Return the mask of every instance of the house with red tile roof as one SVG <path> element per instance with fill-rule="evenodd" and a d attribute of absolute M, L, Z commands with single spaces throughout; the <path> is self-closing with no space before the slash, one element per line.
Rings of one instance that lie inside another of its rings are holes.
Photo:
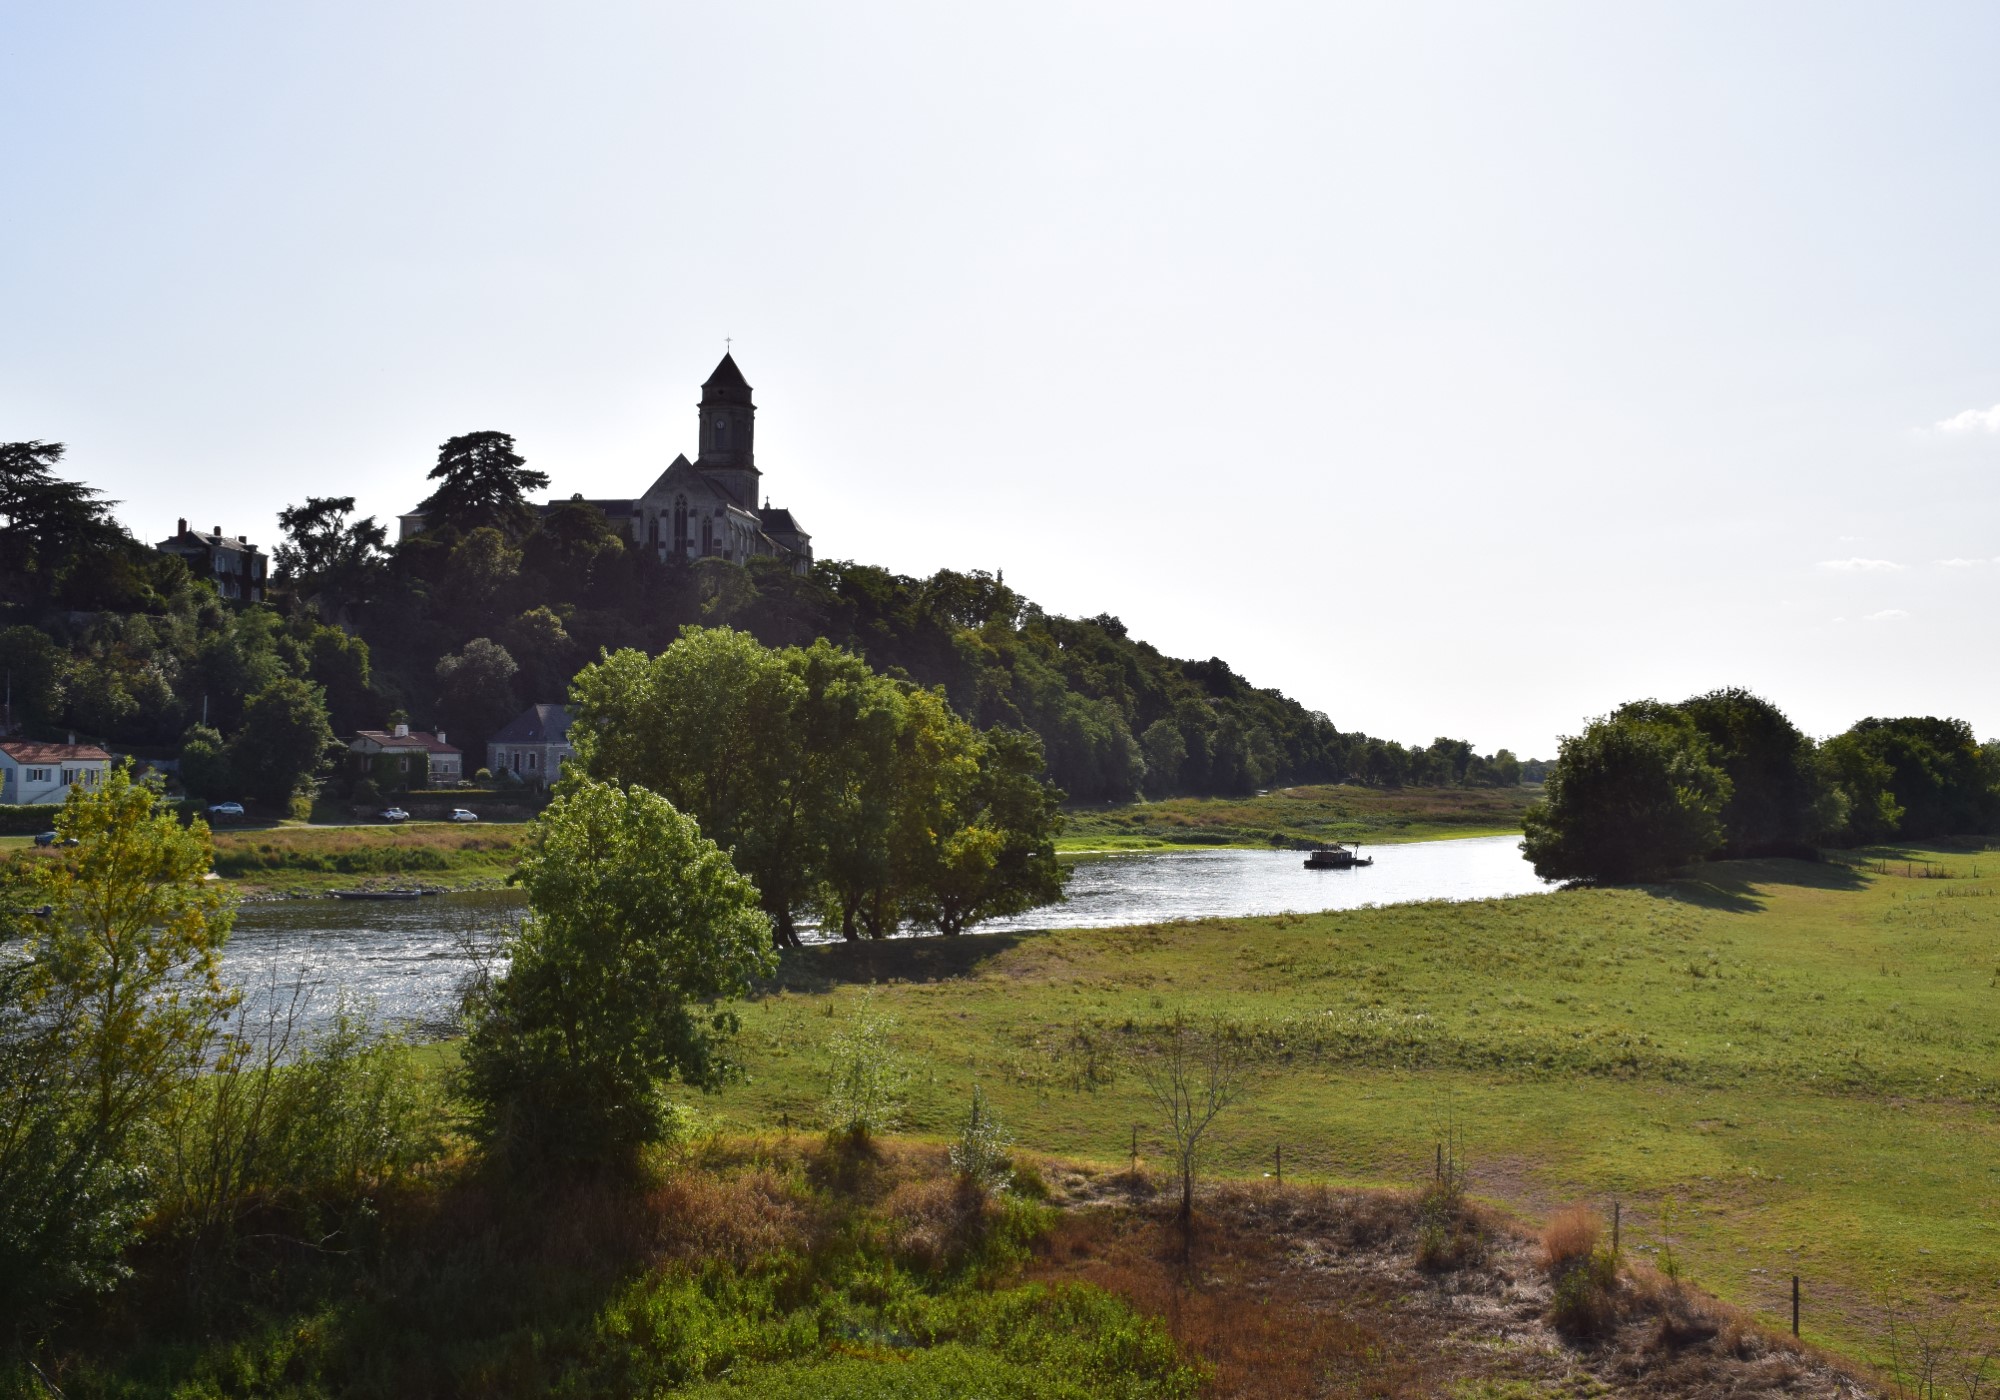
<path fill-rule="evenodd" d="M 412 731 L 407 723 L 398 723 L 390 730 L 360 730 L 349 742 L 352 766 L 362 775 L 373 771 L 376 758 L 386 755 L 398 760 L 397 769 L 413 782 L 420 782 L 427 771 L 430 784 L 455 784 L 463 780 L 462 751 L 448 744 L 444 732 Z"/>

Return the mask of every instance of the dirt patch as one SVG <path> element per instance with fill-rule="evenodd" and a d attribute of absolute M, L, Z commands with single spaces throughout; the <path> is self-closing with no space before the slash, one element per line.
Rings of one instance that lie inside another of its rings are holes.
<path fill-rule="evenodd" d="M 1409 1194 L 1230 1184 L 1203 1193 L 1192 1239 L 1184 1241 L 1171 1212 L 1144 1176 L 1051 1165 L 1044 1171 L 1056 1198 L 1070 1207 L 1029 1271 L 1036 1280 L 1094 1282 L 1165 1322 L 1184 1349 L 1212 1368 L 1214 1397 L 1457 1397 L 1461 1400 L 1529 1400 L 1540 1396 L 1855 1397 L 1877 1393 L 1869 1380 L 1824 1354 L 1764 1329 L 1735 1309 L 1661 1277 L 1643 1265 L 1618 1266 L 1599 1336 L 1586 1340 L 1563 1336 L 1550 1322 L 1552 1290 L 1538 1259 L 1542 1244 L 1516 1223 L 1473 1206 L 1466 1221 L 1486 1242 L 1463 1268 L 1419 1268 L 1419 1200 Z"/>

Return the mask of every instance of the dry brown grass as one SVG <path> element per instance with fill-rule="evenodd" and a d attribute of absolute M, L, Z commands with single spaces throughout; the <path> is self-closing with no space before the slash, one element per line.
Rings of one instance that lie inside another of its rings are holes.
<path fill-rule="evenodd" d="M 1550 1278 L 1558 1277 L 1573 1266 L 1591 1259 L 1598 1251 L 1603 1233 L 1603 1222 L 1596 1212 L 1584 1205 L 1575 1205 L 1560 1211 L 1551 1217 L 1540 1233 L 1539 1265 Z"/>

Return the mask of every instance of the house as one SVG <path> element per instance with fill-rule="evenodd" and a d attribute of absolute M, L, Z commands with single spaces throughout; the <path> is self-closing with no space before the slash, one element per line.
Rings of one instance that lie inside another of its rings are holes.
<path fill-rule="evenodd" d="M 524 711 L 494 736 L 488 745 L 489 760 L 487 767 L 495 776 L 508 771 L 525 781 L 543 785 L 552 784 L 560 777 L 563 765 L 575 755 L 567 739 L 571 721 L 567 710 L 558 704 L 537 704 Z"/>
<path fill-rule="evenodd" d="M 456 784 L 463 780 L 462 751 L 448 744 L 444 732 L 412 731 L 407 723 L 397 723 L 390 731 L 360 730 L 349 743 L 350 767 L 359 777 L 379 774 L 382 770 L 377 761 L 387 758 L 394 761 L 394 771 L 414 786 Z"/>
<path fill-rule="evenodd" d="M 640 497 L 586 501 L 603 512 L 612 528 L 633 546 L 646 548 L 662 561 L 713 558 L 740 563 L 757 556 L 785 559 L 796 573 L 809 572 L 813 559 L 811 538 L 787 509 L 759 503 L 763 476 L 754 459 L 754 393 L 731 356 L 727 353 L 701 388 L 697 458 L 692 462 L 680 454 Z M 399 515 L 399 538 L 406 539 L 425 530 L 425 514 L 419 510 Z"/>
<path fill-rule="evenodd" d="M 156 545 L 156 550 L 182 557 L 196 578 L 210 578 L 222 597 L 247 602 L 263 601 L 269 559 L 246 538 L 224 536 L 219 525 L 211 532 L 190 531 L 186 519 L 180 519 L 174 536 Z"/>
<path fill-rule="evenodd" d="M 112 758 L 102 747 L 75 744 L 73 734 L 69 743 L 46 743 L 18 740 L 0 741 L 0 803 L 15 805 L 64 803 L 72 786 L 96 787 L 104 783 Z"/>

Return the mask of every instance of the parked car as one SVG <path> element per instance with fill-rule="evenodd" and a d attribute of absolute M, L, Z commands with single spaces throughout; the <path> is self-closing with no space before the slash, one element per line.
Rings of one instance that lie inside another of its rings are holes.
<path fill-rule="evenodd" d="M 380 819 L 387 822 L 402 822 L 408 820 L 410 815 L 407 811 L 399 807 L 392 806 L 377 813 Z"/>
<path fill-rule="evenodd" d="M 456 822 L 477 822 L 479 818 L 477 814 L 467 809 L 461 808 L 454 808 L 449 815 L 449 820 Z"/>
<path fill-rule="evenodd" d="M 226 801 L 210 804 L 207 809 L 207 814 L 212 818 L 218 817 L 239 818 L 245 816 L 245 810 L 241 803 L 233 801 Z"/>
<path fill-rule="evenodd" d="M 34 841 L 37 846 L 48 847 L 58 844 L 58 834 L 52 830 L 35 835 Z M 79 843 L 78 838 L 72 837 L 59 841 L 63 847 L 76 847 Z"/>

